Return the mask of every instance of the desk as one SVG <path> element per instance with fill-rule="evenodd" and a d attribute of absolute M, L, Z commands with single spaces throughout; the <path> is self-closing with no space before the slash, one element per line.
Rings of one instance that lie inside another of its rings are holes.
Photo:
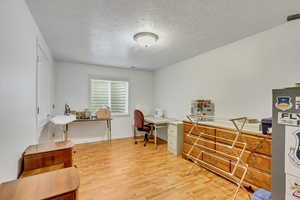
<path fill-rule="evenodd" d="M 102 121 L 106 121 L 106 125 L 108 130 L 108 140 L 110 144 L 111 142 L 111 122 L 112 118 L 105 118 L 101 119 L 93 119 L 95 120 L 91 119 L 77 119 L 71 123 L 89 122 L 93 122 L 96 121 L 100 122 Z M 68 127 L 65 128 L 68 129 Z"/>
<path fill-rule="evenodd" d="M 71 168 L 66 168 L 55 171 L 50 172 L 28 177 L 0 184 L 0 200 L 40 200 L 44 199 L 51 200 L 60 200 L 64 199 L 73 200 L 79 199 L 77 197 L 77 191 L 79 187 L 80 183 L 79 173 L 76 168 L 70 167 Z"/>
<path fill-rule="evenodd" d="M 144 119 L 145 122 L 153 124 L 154 128 L 154 138 L 155 148 L 157 148 L 157 129 L 162 128 L 168 127 L 168 125 L 170 122 L 170 120 L 166 118 L 156 118 L 152 116 L 146 116 Z"/>

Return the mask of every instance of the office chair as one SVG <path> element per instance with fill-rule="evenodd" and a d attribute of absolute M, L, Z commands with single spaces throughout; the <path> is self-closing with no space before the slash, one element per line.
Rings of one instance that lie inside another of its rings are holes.
<path fill-rule="evenodd" d="M 145 124 L 144 121 L 144 116 L 142 112 L 141 111 L 136 109 L 135 111 L 134 109 L 134 134 L 135 144 L 137 144 L 136 137 L 136 131 L 144 132 L 145 133 L 144 138 L 144 147 L 149 142 L 149 138 L 148 134 L 152 133 L 153 127 L 151 124 Z"/>

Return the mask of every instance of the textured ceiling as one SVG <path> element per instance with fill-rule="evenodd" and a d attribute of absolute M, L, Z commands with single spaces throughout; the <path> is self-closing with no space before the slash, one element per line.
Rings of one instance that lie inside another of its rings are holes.
<path fill-rule="evenodd" d="M 286 16 L 300 11 L 300 0 L 294 0 L 28 0 L 28 5 L 56 59 L 66 61 L 122 67 L 136 66 L 137 68 L 152 69 L 172 64 L 185 59 L 268 29 L 285 22 Z M 133 39 L 134 33 L 148 31 L 158 34 L 160 38 L 157 44 L 149 48 L 143 48 L 137 45 Z"/>

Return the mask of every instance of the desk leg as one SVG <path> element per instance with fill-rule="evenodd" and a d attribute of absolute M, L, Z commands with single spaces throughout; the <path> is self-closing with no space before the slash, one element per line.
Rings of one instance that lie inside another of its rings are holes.
<path fill-rule="evenodd" d="M 157 128 L 154 124 L 154 138 L 155 148 L 157 148 Z"/>
<path fill-rule="evenodd" d="M 111 136 L 112 138 L 111 133 L 111 120 L 108 120 L 108 123 L 109 127 L 108 125 L 109 133 L 109 142 L 111 145 Z"/>
<path fill-rule="evenodd" d="M 68 141 L 68 130 L 69 132 L 68 124 L 65 125 L 64 136 L 64 140 L 67 141 Z"/>

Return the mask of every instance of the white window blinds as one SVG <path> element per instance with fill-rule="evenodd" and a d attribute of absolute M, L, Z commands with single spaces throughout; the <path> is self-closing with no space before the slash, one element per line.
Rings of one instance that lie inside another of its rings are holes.
<path fill-rule="evenodd" d="M 105 106 L 108 106 L 111 110 L 113 114 L 128 114 L 128 82 L 124 81 L 112 81 L 108 80 L 90 79 L 89 108 L 89 110 L 93 112 Z"/>

